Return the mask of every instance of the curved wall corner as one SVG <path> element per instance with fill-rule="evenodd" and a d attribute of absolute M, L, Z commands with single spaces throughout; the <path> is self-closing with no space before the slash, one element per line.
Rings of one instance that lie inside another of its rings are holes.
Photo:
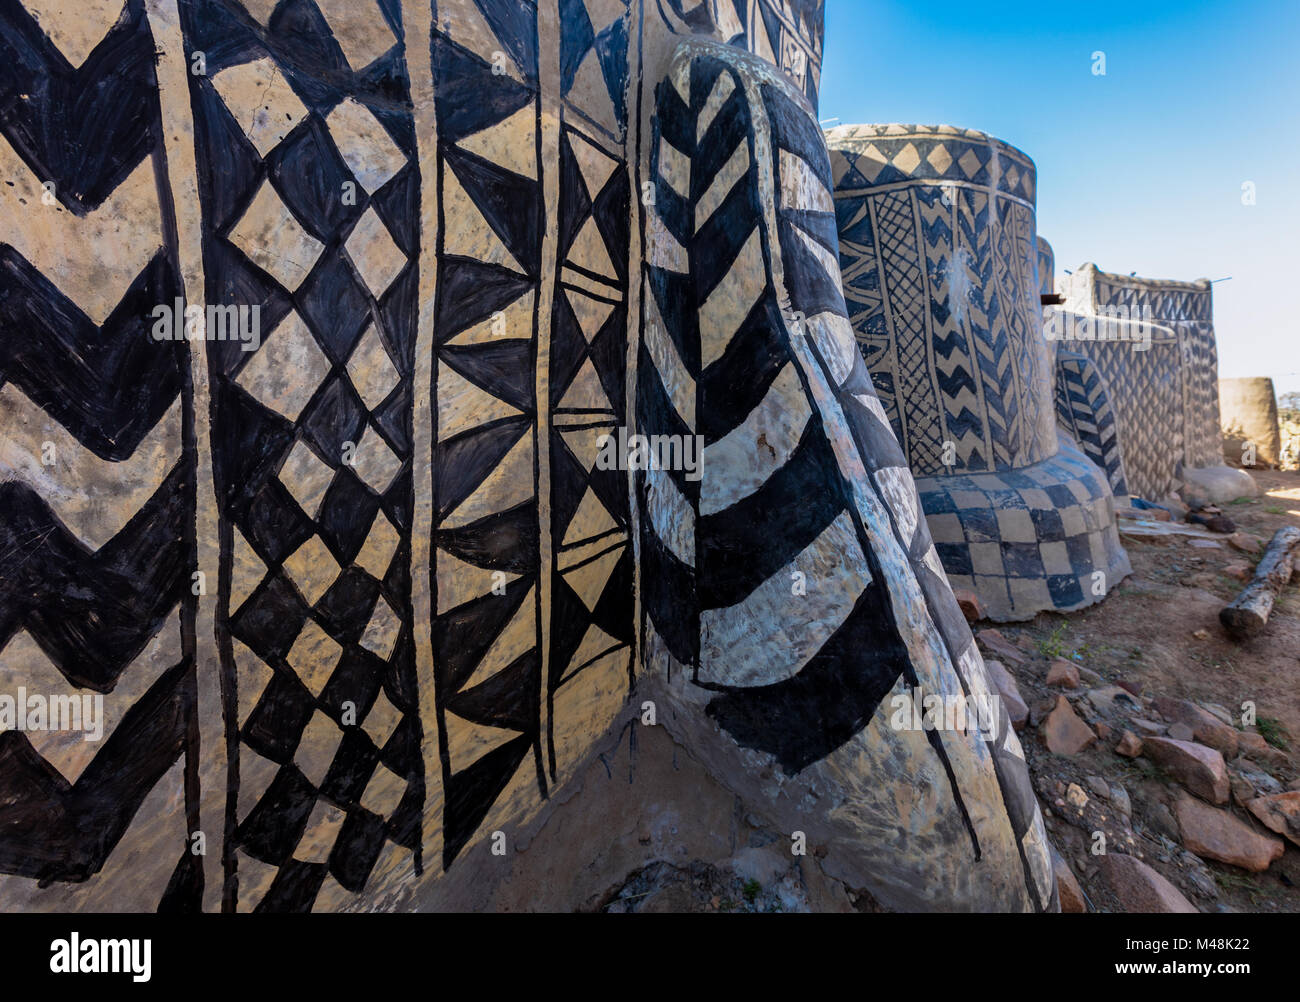
<path fill-rule="evenodd" d="M 1075 444 L 1058 436 L 1053 350 L 1043 336 L 1040 297 L 1044 279 L 1035 227 L 1036 172 L 1032 161 L 1019 150 L 975 130 L 898 124 L 837 127 L 826 133 L 831 153 L 844 290 L 857 343 L 892 427 L 907 453 L 940 558 L 954 586 L 975 591 L 993 620 L 1025 620 L 1048 608 L 1063 611 L 1096 603 L 1131 570 L 1116 529 L 1110 480 Z"/>
<path fill-rule="evenodd" d="M 1055 291 L 1054 262 L 1054 252 L 1049 242 L 1040 235 L 1036 238 L 1037 256 L 1037 272 L 1040 296 L 1053 295 Z"/>
<path fill-rule="evenodd" d="M 647 690 L 671 701 L 673 724 L 689 748 L 751 801 L 774 782 L 786 791 L 776 805 L 786 823 L 802 790 L 825 789 L 845 806 L 832 817 L 802 819 L 841 851 L 833 865 L 891 908 L 1053 908 L 1038 816 L 1015 734 L 1004 725 L 985 736 L 925 735 L 897 723 L 898 706 L 918 689 L 981 699 L 988 689 L 981 659 L 939 564 L 911 475 L 853 340 L 840 283 L 829 161 L 813 108 L 765 64 L 708 42 L 684 41 L 657 93 L 652 170 L 658 184 L 648 227 L 645 339 L 638 364 L 640 425 L 651 436 L 697 432 L 704 440 L 703 478 L 698 482 L 654 470 L 637 479 L 645 517 L 641 542 L 645 586 Z M 928 785 L 950 768 L 954 778 L 909 822 L 889 789 L 895 783 Z M 919 825 L 923 838 L 896 839 L 899 825 Z"/>

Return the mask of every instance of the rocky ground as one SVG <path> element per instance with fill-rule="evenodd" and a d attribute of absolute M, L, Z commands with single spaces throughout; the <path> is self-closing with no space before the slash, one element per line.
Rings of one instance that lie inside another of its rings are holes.
<path fill-rule="evenodd" d="M 1171 516 L 1167 523 L 1130 510 L 1120 524 L 1134 570 L 1099 606 L 1067 615 L 1043 614 L 1026 624 L 973 623 L 994 683 L 1011 706 L 1056 856 L 1056 869 L 1064 911 L 1300 911 L 1300 581 L 1286 588 L 1262 633 L 1242 643 L 1229 638 L 1218 621 L 1219 610 L 1240 592 L 1276 529 L 1300 524 L 1300 473 L 1252 471 L 1264 495 L 1221 507 L 1217 533 Z M 681 854 L 671 861 L 653 850 L 651 834 L 640 837 L 650 858 L 586 907 L 607 912 L 807 912 L 880 910 L 871 897 L 853 893 L 823 873 L 816 854 L 791 859 L 786 837 L 745 816 L 733 821 L 732 849 L 712 863 Z"/>
<path fill-rule="evenodd" d="M 1300 525 L 1300 473 L 1254 472 L 1265 495 L 1221 507 L 1235 530 L 1209 538 L 1163 533 L 1147 519 L 1120 522 L 1134 571 L 1101 605 L 1070 615 L 1042 614 L 1029 624 L 975 630 L 1005 697 L 1024 701 L 1021 739 L 1054 847 L 1064 908 L 1076 911 L 1300 911 L 1300 590 L 1294 581 L 1279 600 L 1262 634 L 1240 643 L 1230 638 L 1218 623 L 1218 611 L 1239 592 L 1276 528 Z"/>

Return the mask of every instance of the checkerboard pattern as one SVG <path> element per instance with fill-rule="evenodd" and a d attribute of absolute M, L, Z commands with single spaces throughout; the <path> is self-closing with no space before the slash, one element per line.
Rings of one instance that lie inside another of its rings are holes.
<path fill-rule="evenodd" d="M 989 618 L 999 621 L 1024 618 L 1020 610 L 1052 608 L 1065 612 L 1094 603 L 1132 570 L 1120 543 L 1110 488 L 1100 471 L 1063 435 L 1060 450 L 1053 458 L 1015 471 L 916 480 L 934 544 L 953 587 L 974 590 L 985 605 Z"/>

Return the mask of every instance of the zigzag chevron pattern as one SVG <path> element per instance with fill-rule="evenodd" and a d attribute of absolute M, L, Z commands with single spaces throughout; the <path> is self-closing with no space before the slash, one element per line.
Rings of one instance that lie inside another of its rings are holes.
<path fill-rule="evenodd" d="M 974 471 L 994 469 L 1007 462 L 1009 457 L 1006 440 L 1009 425 L 1013 425 L 1018 401 L 1002 396 L 1008 388 L 1009 364 L 1003 352 L 1005 345 L 997 341 L 1000 312 L 999 293 L 992 281 L 992 267 L 988 221 L 990 209 L 989 197 L 981 191 L 958 191 L 956 198 L 958 255 L 965 273 L 964 281 L 969 292 L 964 324 L 975 367 L 973 374 L 979 383 L 979 390 L 984 407 L 984 443 L 978 461 L 973 446 L 968 468 Z"/>
<path fill-rule="evenodd" d="M 616 732 L 647 643 L 725 733 L 792 776 L 806 769 L 852 770 L 869 781 L 899 761 L 939 793 L 929 864 L 996 859 L 997 895 L 1022 906 L 1053 907 L 1047 848 L 1015 735 L 893 734 L 884 699 L 921 688 L 984 696 L 984 668 L 945 580 L 906 461 L 864 366 L 843 299 L 829 166 L 812 108 L 820 60 L 820 0 L 666 0 L 642 11 L 621 0 L 458 0 L 429 6 L 385 0 L 92 0 L 79 20 L 50 0 L 10 1 L 15 66 L 0 101 L 16 198 L 58 191 L 41 240 L 0 234 L 0 321 L 31 325 L 29 344 L 0 351 L 0 419 L 17 431 L 5 445 L 0 562 L 0 684 L 83 688 L 108 697 L 103 744 L 89 751 L 68 735 L 0 734 L 0 883 L 6 901 L 91 908 L 118 894 L 169 908 L 272 912 L 340 909 L 426 891 L 411 877 L 483 856 L 489 833 L 524 822 Z M 658 132 L 647 146 L 629 51 L 639 12 L 719 32 L 760 59 L 727 50 L 683 61 L 656 94 Z M 95 131 L 41 98 L 27 121 L 8 102 L 35 66 L 88 93 L 107 122 L 113 90 L 133 125 L 100 129 L 102 161 L 60 164 L 43 141 Z M 175 302 L 182 265 L 191 299 L 255 308 L 256 340 L 149 345 L 140 322 L 151 302 Z M 622 427 L 685 439 L 704 469 L 610 470 L 605 446 Z M 880 785 L 852 792 L 860 835 L 886 852 L 910 812 Z M 909 204 L 923 323 L 944 282 L 926 269 L 935 220 Z M 216 799 L 225 812 L 211 858 L 180 851 L 192 821 Z M 641 212 L 627 150 L 655 149 L 656 204 Z M 882 274 L 861 269 L 859 312 L 883 320 Z M 113 239 L 125 249 L 102 274 L 87 276 L 85 244 Z M 87 484 L 115 478 L 119 494 L 101 511 L 85 501 Z M 189 74 L 185 56 L 202 51 L 207 73 Z M 940 252 L 944 276 L 965 274 Z"/>
<path fill-rule="evenodd" d="M 1185 462 L 1188 468 L 1202 468 L 1222 465 L 1223 457 L 1217 377 L 1217 347 L 1213 326 L 1207 321 L 1177 323 L 1176 328 L 1182 345 L 1186 455 Z"/>
<path fill-rule="evenodd" d="M 937 191 L 917 192 L 916 203 L 920 214 L 928 280 L 931 339 L 934 369 L 943 409 L 943 440 L 954 442 L 958 466 L 966 468 L 981 455 L 984 442 L 980 402 L 972 362 L 961 327 L 965 304 L 962 290 L 966 288 L 965 263 L 953 254 L 953 225 L 957 206 L 946 206 Z"/>
<path fill-rule="evenodd" d="M 80 731 L 9 731 L 0 736 L 0 871 L 46 883 L 90 880 L 91 893 L 106 894 L 117 878 L 97 876 L 134 821 L 185 812 L 173 780 L 164 780 L 182 755 L 191 756 L 194 673 L 182 635 L 193 630 L 185 525 L 192 523 L 193 457 L 181 449 L 180 387 L 187 355 L 181 347 L 148 339 L 148 308 L 179 295 L 175 260 L 167 251 L 152 154 L 158 136 L 152 41 L 142 2 L 90 4 L 82 18 L 53 3 L 10 4 L 0 14 L 0 105 L 8 109 L 0 133 L 0 326 L 25 335 L 0 339 L 0 419 L 8 432 L 0 451 L 0 509 L 7 513 L 0 535 L 0 690 L 71 698 L 85 710 L 102 698 L 102 737 L 93 743 Z M 137 875 L 160 908 L 194 907 L 200 860 L 184 851 L 183 830 L 177 824 Z M 73 892 L 43 894 L 33 886 L 19 890 L 36 908 Z"/>
<path fill-rule="evenodd" d="M 1094 283 L 1095 305 L 1099 307 L 1127 307 L 1131 310 L 1150 307 L 1152 319 L 1158 322 L 1186 321 L 1209 323 L 1212 318 L 1212 295 L 1207 283 L 1163 282 L 1138 278 L 1113 278 L 1102 273 Z"/>
<path fill-rule="evenodd" d="M 891 569 L 883 576 L 885 588 L 907 591 L 915 580 L 915 592 L 894 595 L 893 607 L 925 608 L 961 686 L 974 693 L 986 688 L 982 667 L 964 622 L 954 614 L 952 597 L 930 537 L 905 456 L 889 431 L 885 410 L 877 399 L 845 315 L 845 306 L 834 278 L 828 287 L 804 278 L 815 273 L 811 261 L 797 252 L 810 233 L 825 247 L 835 247 L 838 214 L 782 211 L 778 215 L 782 268 L 793 308 L 813 318 L 807 345 L 791 344 L 802 357 L 806 377 L 821 388 L 813 390 L 820 402 L 834 396 L 839 408 L 820 407 L 827 435 L 841 470 L 854 468 L 849 449 L 871 472 L 851 481 L 852 508 L 865 526 L 874 526 L 869 542 L 861 542 L 863 553 Z M 996 741 L 991 750 L 1012 828 L 1020 845 L 1027 885 L 1036 888 L 1044 907 L 1052 896 L 1046 869 L 1042 821 L 1033 803 L 1021 752 L 1014 740 Z M 775 87 L 763 86 L 764 109 L 775 147 L 799 151 L 804 161 L 817 165 L 822 186 L 831 189 L 830 175 L 819 136 L 806 113 L 790 106 Z M 928 658 L 909 646 L 917 640 L 914 634 L 908 643 L 916 671 L 924 673 Z M 940 756 L 961 755 L 961 750 L 935 747 Z M 908 636 L 902 620 L 894 620 L 901 639 Z M 878 625 L 873 648 L 885 642 Z M 881 512 L 887 512 L 889 528 L 880 526 Z M 901 544 L 902 554 L 892 550 L 891 540 Z M 904 554 L 905 570 L 895 561 Z M 909 679 L 906 671 L 896 686 Z"/>
<path fill-rule="evenodd" d="M 1002 207 L 1004 218 L 1001 230 L 1006 254 L 1002 262 L 1007 287 L 1004 297 L 1020 382 L 1020 395 L 1027 401 L 1031 395 L 1030 387 L 1051 384 L 1051 364 L 1049 350 L 1041 335 L 1042 321 L 1040 303 L 1034 299 L 1036 260 L 1035 220 L 1032 208 L 1020 201 L 1006 200 Z M 1056 452 L 1056 424 L 1050 407 L 1032 408 L 1024 405 L 1021 409 L 1022 433 L 1021 456 L 1032 462 L 1041 461 Z"/>
<path fill-rule="evenodd" d="M 1096 367 L 1087 356 L 1058 348 L 1056 368 L 1056 406 L 1058 419 L 1093 462 L 1105 472 L 1114 496 L 1123 496 L 1129 493 L 1125 477 L 1125 467 L 1114 410 L 1111 405 L 1109 391 Z"/>
<path fill-rule="evenodd" d="M 817 106 L 822 56 L 822 34 L 815 26 L 821 24 L 823 0 L 680 0 L 669 0 L 677 14 L 696 30 L 711 29 L 708 33 L 719 39 L 744 48 L 770 64 L 783 70 L 793 85 L 802 91 L 812 105 Z"/>
<path fill-rule="evenodd" d="M 682 433 L 681 411 L 692 410 L 706 450 L 700 486 L 671 471 L 639 475 L 645 607 L 653 650 L 662 643 L 665 668 L 715 692 L 706 711 L 741 744 L 772 753 L 785 771 L 795 772 L 859 735 L 887 692 L 914 681 L 906 642 L 890 608 L 889 591 L 904 579 L 920 586 L 910 601 L 923 610 L 930 602 L 953 662 L 974 690 L 984 685 L 982 667 L 953 601 L 926 530 L 916 490 L 854 342 L 837 276 L 827 270 L 822 251 L 835 260 L 836 225 L 821 138 L 808 114 L 771 85 L 757 85 L 708 56 L 678 60 L 674 79 L 659 86 L 655 119 L 665 141 L 690 158 L 691 198 L 705 197 L 726 173 L 733 138 L 695 146 L 713 130 L 754 144 L 753 166 L 698 232 L 691 232 L 696 208 L 673 189 L 660 164 L 656 208 L 663 224 L 689 256 L 688 274 L 648 265 L 648 296 L 675 351 L 642 346 L 638 404 L 639 428 L 647 434 Z M 992 751 L 1014 808 L 1013 826 L 1046 904 L 1051 893 L 1042 862 L 1042 830 L 1015 741 Z M 762 213 L 765 196 L 774 202 L 776 235 L 763 259 L 773 263 L 760 295 L 728 295 L 729 314 L 712 306 L 754 237 L 746 220 Z M 869 542 L 859 519 L 885 518 L 885 534 L 924 571 L 902 570 L 880 536 Z M 836 587 L 791 600 L 791 581 L 831 581 Z M 874 464 L 851 486 L 838 472 L 868 458 Z M 736 77 L 721 108 L 710 102 L 720 76 Z M 828 703 L 814 694 L 830 680 L 837 697 Z M 671 402 L 694 389 L 693 409 Z M 765 540 L 757 560 L 751 541 Z"/>
<path fill-rule="evenodd" d="M 801 697 L 811 676 L 845 671 L 881 593 L 880 571 L 859 540 L 826 438 L 801 382 L 767 267 L 757 255 L 759 232 L 742 223 L 761 203 L 748 146 L 754 142 L 753 111 L 735 74 L 711 59 L 679 63 L 677 78 L 658 87 L 659 149 L 670 147 L 689 164 L 689 198 L 682 198 L 673 179 L 686 173 L 675 160 L 658 159 L 657 211 L 667 231 L 691 254 L 696 281 L 652 265 L 646 270 L 650 317 L 640 362 L 639 427 L 644 434 L 701 434 L 704 448 L 703 482 L 687 478 L 681 470 L 651 470 L 638 478 L 642 508 L 647 617 L 656 634 L 698 683 L 721 693 L 709 709 L 742 742 L 772 751 L 786 768 L 796 769 L 852 735 L 902 668 L 882 655 L 869 682 L 860 682 L 823 733 L 804 725 L 771 727 L 765 737 L 756 723 L 763 714 L 791 715 L 792 721 L 832 712 Z M 826 271 L 807 241 L 827 240 L 829 187 L 807 167 L 800 148 L 782 147 L 782 210 L 808 227 L 819 212 L 825 221 L 811 232 L 793 225 L 788 233 L 806 255 L 797 267 L 815 275 Z M 816 579 L 832 564 L 850 568 L 844 588 L 810 597 L 811 606 L 790 606 L 790 581 L 801 576 Z M 760 561 L 743 541 L 762 536 L 770 540 Z M 681 615 L 684 592 L 698 615 Z M 695 304 L 694 316 L 679 304 Z M 789 655 L 773 662 L 773 650 Z"/>
<path fill-rule="evenodd" d="M 982 251 L 975 259 L 980 289 L 986 290 L 986 314 L 989 326 L 971 333 L 976 343 L 985 388 L 984 397 L 992 431 L 990 444 L 995 470 L 1012 466 L 1022 447 L 1023 435 L 1021 384 L 1017 377 L 1014 348 L 1010 339 L 1014 331 L 1008 314 L 1011 279 L 1007 267 L 1010 257 L 1005 230 L 996 223 L 1001 207 L 994 201 L 985 200 L 983 210 L 988 216 L 984 219 Z"/>
<path fill-rule="evenodd" d="M 1047 457 L 1056 449 L 1053 420 L 1029 401 L 1048 364 L 1036 330 L 1039 307 L 1020 294 L 1035 268 L 1033 232 L 1033 165 L 1023 154 L 983 134 L 948 126 L 845 126 L 829 132 L 845 292 L 862 355 L 877 382 L 883 404 L 917 474 L 940 475 L 954 471 L 1006 470 Z M 894 188 L 896 181 L 922 181 Z"/>

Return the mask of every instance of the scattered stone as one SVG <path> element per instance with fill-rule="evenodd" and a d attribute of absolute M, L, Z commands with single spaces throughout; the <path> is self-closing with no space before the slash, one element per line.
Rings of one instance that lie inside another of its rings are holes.
<path fill-rule="evenodd" d="M 1288 791 L 1254 799 L 1246 804 L 1247 809 L 1266 827 L 1276 833 L 1284 836 L 1296 846 L 1300 846 L 1300 791 Z"/>
<path fill-rule="evenodd" d="M 1115 753 L 1128 758 L 1138 758 L 1143 752 L 1143 741 L 1131 731 L 1126 729 L 1122 734 L 1120 740 L 1115 747 Z"/>
<path fill-rule="evenodd" d="M 1187 523 L 1204 525 L 1210 531 L 1221 534 L 1230 534 L 1236 532 L 1236 525 L 1232 520 L 1217 511 L 1212 512 L 1203 510 L 1198 512 L 1190 512 L 1186 517 Z"/>
<path fill-rule="evenodd" d="M 1172 840 L 1179 840 L 1180 834 L 1176 820 L 1167 805 L 1158 801 L 1149 804 L 1147 814 L 1147 821 L 1156 832 Z"/>
<path fill-rule="evenodd" d="M 1230 773 L 1230 788 L 1232 801 L 1240 806 L 1245 807 L 1252 801 L 1258 797 L 1258 793 L 1250 782 L 1236 773 Z"/>
<path fill-rule="evenodd" d="M 1216 808 L 1189 797 L 1182 797 L 1174 807 L 1185 847 L 1199 857 L 1233 865 L 1252 872 L 1262 872 L 1283 853 L 1285 846 L 1281 840 L 1260 834 L 1227 811 Z"/>
<path fill-rule="evenodd" d="M 1252 568 L 1247 564 L 1240 562 L 1233 562 L 1222 567 L 1222 573 L 1239 581 L 1244 582 L 1248 581 L 1252 578 L 1253 574 Z"/>
<path fill-rule="evenodd" d="M 1197 892 L 1203 896 L 1211 898 L 1218 898 L 1219 892 L 1217 884 L 1208 870 L 1207 866 L 1200 858 L 1189 852 L 1184 851 L 1179 855 L 1178 860 L 1184 876 Z"/>
<path fill-rule="evenodd" d="M 1161 508 L 1154 507 L 1143 509 L 1127 506 L 1116 505 L 1115 510 L 1116 517 L 1132 520 L 1143 520 L 1163 522 L 1171 521 L 1171 512 Z"/>
<path fill-rule="evenodd" d="M 1139 708 L 1138 700 L 1130 693 L 1117 685 L 1112 685 L 1088 690 L 1086 695 L 1089 703 L 1100 713 L 1107 715 L 1118 713 L 1128 714 Z"/>
<path fill-rule="evenodd" d="M 1235 532 L 1228 537 L 1227 541 L 1233 548 L 1242 552 L 1254 554 L 1259 552 L 1261 548 L 1261 542 L 1257 537 L 1241 532 Z"/>
<path fill-rule="evenodd" d="M 1290 847 L 1279 860 L 1275 862 L 1272 871 L 1285 885 L 1293 888 L 1300 887 L 1300 852 Z"/>
<path fill-rule="evenodd" d="M 1239 736 L 1239 747 L 1242 755 L 1248 755 L 1253 752 L 1261 751 L 1268 746 L 1267 741 L 1255 731 L 1243 731 Z"/>
<path fill-rule="evenodd" d="M 1266 756 L 1272 748 L 1262 736 L 1255 732 L 1241 732 L 1238 736 L 1239 746 L 1241 753 L 1249 757 Z"/>
<path fill-rule="evenodd" d="M 1164 768 L 1180 783 L 1191 792 L 1215 804 L 1225 803 L 1229 799 L 1230 787 L 1226 766 L 1222 754 L 1216 750 L 1197 743 L 1153 736 L 1144 740 L 1144 755 Z"/>
<path fill-rule="evenodd" d="M 1125 679 L 1117 680 L 1116 684 L 1134 696 L 1141 696 L 1144 689 L 1144 683 Z"/>
<path fill-rule="evenodd" d="M 1113 735 L 1114 729 L 1104 722 L 1098 721 L 1092 724 L 1101 742 L 1109 742 Z"/>
<path fill-rule="evenodd" d="M 1032 727 L 1036 729 L 1041 727 L 1043 723 L 1054 708 L 1055 704 L 1050 697 L 1046 697 L 1038 700 L 1030 710 L 1029 722 Z"/>
<path fill-rule="evenodd" d="M 1134 726 L 1145 735 L 1163 735 L 1167 729 L 1165 724 L 1142 718 L 1135 717 L 1130 719 Z"/>
<path fill-rule="evenodd" d="M 1288 783 L 1286 789 L 1289 791 L 1300 791 L 1300 777 Z"/>
<path fill-rule="evenodd" d="M 1185 870 L 1187 879 L 1193 886 L 1197 892 L 1206 897 L 1217 898 L 1219 892 L 1218 887 L 1212 876 L 1203 869 L 1189 869 Z"/>
<path fill-rule="evenodd" d="M 1176 740 L 1183 741 L 1192 741 L 1194 738 L 1194 733 L 1189 726 L 1181 722 L 1174 722 L 1168 729 L 1168 736 Z"/>
<path fill-rule="evenodd" d="M 1097 741 L 1097 734 L 1076 715 L 1064 695 L 1060 695 L 1054 708 L 1044 721 L 1043 728 L 1044 739 L 1049 751 L 1059 755 L 1071 755 L 1079 753 Z"/>
<path fill-rule="evenodd" d="M 1160 505 L 1169 511 L 1177 519 L 1183 519 L 1189 512 L 1189 506 L 1179 497 L 1175 494 L 1172 494 L 1168 497 L 1160 501 Z"/>
<path fill-rule="evenodd" d="M 1253 763 L 1242 756 L 1230 763 L 1230 769 L 1251 785 L 1255 792 L 1255 797 L 1266 796 L 1275 793 L 1283 792 L 1283 786 L 1279 781 L 1266 772 L 1255 767 Z"/>
<path fill-rule="evenodd" d="M 1022 665 L 1026 663 L 1026 656 L 1018 647 L 1013 644 L 999 631 L 995 629 L 990 628 L 981 630 L 976 634 L 976 638 L 981 646 L 987 651 L 1004 661 L 1016 665 Z"/>
<path fill-rule="evenodd" d="M 1233 718 L 1229 711 L 1220 704 L 1208 702 L 1203 702 L 1199 705 L 1222 723 L 1230 727 L 1234 726 Z"/>
<path fill-rule="evenodd" d="M 1065 797 L 1066 803 L 1081 810 L 1087 806 L 1089 799 L 1086 793 L 1076 784 L 1072 783 L 1068 785 Z"/>
<path fill-rule="evenodd" d="M 1090 686 L 1099 686 L 1105 683 L 1104 679 L 1098 672 L 1081 665 L 1077 667 L 1081 682 L 1085 683 Z"/>
<path fill-rule="evenodd" d="M 1200 549 L 1213 549 L 1218 550 L 1222 549 L 1221 544 L 1216 541 L 1194 537 L 1188 540 L 1188 546 Z"/>
<path fill-rule="evenodd" d="M 1110 786 L 1102 776 L 1090 775 L 1085 777 L 1084 781 L 1088 788 L 1097 796 L 1103 799 L 1109 799 L 1110 791 Z"/>
<path fill-rule="evenodd" d="M 973 623 L 984 618 L 986 614 L 983 605 L 974 591 L 967 589 L 953 589 L 953 593 L 968 623 Z"/>
<path fill-rule="evenodd" d="M 1005 706 L 1014 729 L 1019 730 L 1023 729 L 1028 719 L 1029 713 L 1028 708 L 1020 694 L 1015 680 L 1000 661 L 986 659 L 985 664 L 989 681 Z"/>
<path fill-rule="evenodd" d="M 1086 913 L 1087 909 L 1086 902 L 1078 881 L 1063 858 L 1053 848 L 1052 855 L 1053 869 L 1057 885 L 1062 913 Z"/>
<path fill-rule="evenodd" d="M 1210 636 L 1209 630 L 1205 628 L 1201 628 L 1192 632 L 1191 636 L 1195 639 L 1200 640 L 1207 640 Z"/>
<path fill-rule="evenodd" d="M 1238 732 L 1239 748 L 1240 754 L 1256 761 L 1270 764 L 1276 766 L 1285 764 L 1287 760 L 1286 753 L 1272 746 L 1260 735 L 1255 732 Z"/>
<path fill-rule="evenodd" d="M 1201 707 L 1187 700 L 1159 696 L 1154 701 L 1155 708 L 1168 720 L 1178 722 L 1169 729 L 1170 736 L 1183 740 L 1194 740 L 1218 750 L 1228 759 L 1235 757 L 1238 749 L 1238 731 Z M 1191 731 L 1192 737 L 1180 737 L 1174 733 L 1174 726 L 1184 725 Z"/>
<path fill-rule="evenodd" d="M 1077 669 L 1074 665 L 1063 659 L 1057 658 L 1050 665 L 1046 679 L 1046 684 L 1057 686 L 1073 690 L 1078 688 L 1079 682 L 1079 674 Z"/>
<path fill-rule="evenodd" d="M 1194 913 L 1199 910 L 1169 881 L 1145 863 L 1133 856 L 1120 853 L 1109 853 L 1098 858 L 1104 880 L 1125 911 L 1143 913 Z"/>
<path fill-rule="evenodd" d="M 1124 787 L 1118 784 L 1112 784 L 1109 788 L 1109 799 L 1119 813 L 1126 818 L 1131 817 L 1132 811 L 1131 800 L 1127 791 Z"/>

